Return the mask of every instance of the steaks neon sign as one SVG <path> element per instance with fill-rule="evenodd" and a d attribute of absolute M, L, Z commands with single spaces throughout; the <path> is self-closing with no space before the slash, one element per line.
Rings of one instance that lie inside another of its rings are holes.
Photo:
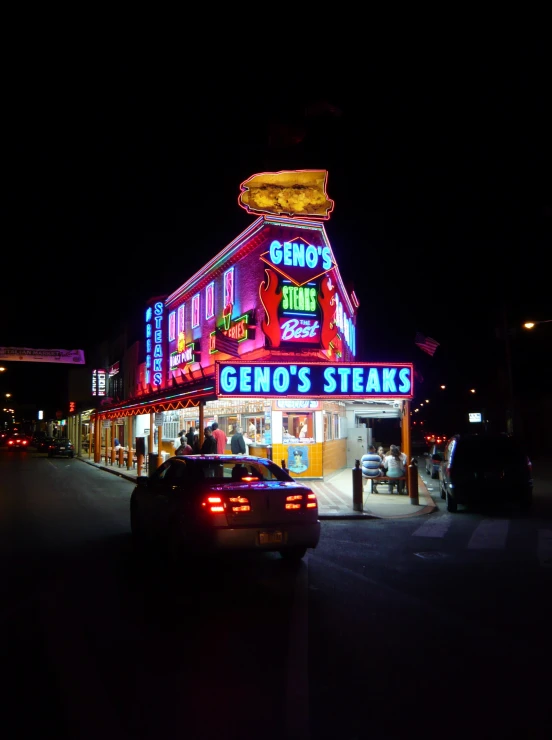
<path fill-rule="evenodd" d="M 346 363 L 335 365 L 324 363 L 294 364 L 259 363 L 217 363 L 216 383 L 218 396 L 295 397 L 316 396 L 324 398 L 337 398 L 372 397 L 413 398 L 413 364 L 375 364 Z"/>

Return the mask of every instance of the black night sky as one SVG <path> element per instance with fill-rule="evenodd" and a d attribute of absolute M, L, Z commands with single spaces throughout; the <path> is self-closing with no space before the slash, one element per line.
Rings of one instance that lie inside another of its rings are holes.
<path fill-rule="evenodd" d="M 451 385 L 459 400 L 472 385 L 484 391 L 496 382 L 496 362 L 502 350 L 495 333 L 505 320 L 511 334 L 514 370 L 519 388 L 529 380 L 542 388 L 550 374 L 547 368 L 552 324 L 540 326 L 530 337 L 517 329 L 526 318 L 551 319 L 548 267 L 552 218 L 549 92 L 550 58 L 536 44 L 529 49 L 457 54 L 450 60 L 431 53 L 391 53 L 329 59 L 321 79 L 265 80 L 260 70 L 240 80 L 233 60 L 217 64 L 217 75 L 193 73 L 191 56 L 108 63 L 96 59 L 68 64 L 66 59 L 21 62 L 4 95 L 3 178 L 2 223 L 4 234 L 0 345 L 91 349 L 123 320 L 140 315 L 147 298 L 172 292 L 253 221 L 237 204 L 239 184 L 251 174 L 265 170 L 321 168 L 329 170 L 328 193 L 336 207 L 326 227 L 344 282 L 353 286 L 361 304 L 357 325 L 362 360 L 412 360 L 424 380 L 418 396 L 431 395 L 442 381 Z M 9 384 L 20 403 L 44 403 L 63 391 L 57 369 L 12 362 L 0 382 L 4 391 Z M 417 330 L 441 343 L 432 359 L 414 345 Z"/>

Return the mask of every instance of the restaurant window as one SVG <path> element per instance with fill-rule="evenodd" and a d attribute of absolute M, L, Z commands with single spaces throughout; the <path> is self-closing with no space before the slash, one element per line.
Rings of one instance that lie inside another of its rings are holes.
<path fill-rule="evenodd" d="M 243 431 L 244 435 L 255 443 L 260 444 L 265 444 L 265 416 L 264 415 L 259 415 L 245 416 L 243 419 Z"/>
<path fill-rule="evenodd" d="M 331 419 L 331 415 L 325 412 L 323 415 L 323 427 L 324 441 L 328 441 L 332 439 L 332 434 Z"/>
<path fill-rule="evenodd" d="M 192 299 L 192 321 L 191 323 L 193 329 L 199 326 L 200 320 L 200 294 L 195 294 Z"/>
<path fill-rule="evenodd" d="M 219 427 L 226 435 L 229 438 L 234 434 L 235 430 L 238 425 L 238 419 L 237 415 L 231 415 L 227 416 L 218 416 L 218 423 Z"/>
<path fill-rule="evenodd" d="M 169 322 L 168 337 L 169 341 L 174 341 L 176 338 L 176 312 L 174 311 L 169 314 L 168 320 Z"/>
<path fill-rule="evenodd" d="M 182 304 L 178 309 L 178 333 L 181 333 L 185 331 L 185 304 Z"/>
<path fill-rule="evenodd" d="M 340 419 L 339 414 L 332 414 L 333 439 L 339 439 L 341 435 L 340 434 Z"/>
<path fill-rule="evenodd" d="M 315 437 L 314 428 L 314 414 L 310 413 L 282 412 L 283 434 L 283 443 L 294 443 L 298 441 L 313 442 Z"/>
<path fill-rule="evenodd" d="M 214 282 L 212 282 L 205 288 L 205 318 L 208 319 L 214 317 Z"/>
<path fill-rule="evenodd" d="M 232 267 L 224 273 L 224 307 L 231 306 L 234 302 L 234 268 Z"/>

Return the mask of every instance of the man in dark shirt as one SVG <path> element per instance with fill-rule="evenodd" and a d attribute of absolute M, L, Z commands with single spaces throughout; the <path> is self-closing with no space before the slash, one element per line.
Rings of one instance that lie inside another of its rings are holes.
<path fill-rule="evenodd" d="M 246 446 L 241 427 L 237 427 L 234 433 L 231 438 L 231 450 L 232 454 L 246 454 Z"/>

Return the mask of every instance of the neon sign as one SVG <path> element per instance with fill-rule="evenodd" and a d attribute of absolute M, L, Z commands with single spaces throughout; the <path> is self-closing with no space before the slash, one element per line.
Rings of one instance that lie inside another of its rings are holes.
<path fill-rule="evenodd" d="M 368 364 L 346 363 L 335 365 L 324 363 L 294 364 L 262 363 L 217 363 L 216 390 L 218 396 L 290 397 L 355 398 L 355 397 L 406 398 L 413 398 L 413 364 L 378 363 Z"/>
<path fill-rule="evenodd" d="M 163 337 L 162 325 L 164 308 L 164 304 L 158 300 L 154 305 L 147 308 L 146 313 L 146 363 L 145 382 L 154 386 L 160 386 L 162 381 L 162 371 L 163 349 L 162 345 Z"/>
<path fill-rule="evenodd" d="M 196 361 L 195 356 L 196 349 L 195 342 L 190 342 L 185 348 L 176 352 L 173 352 L 170 356 L 169 361 L 170 371 L 182 365 L 186 365 Z"/>
<path fill-rule="evenodd" d="M 225 326 L 219 329 L 225 336 L 238 341 L 242 341 L 249 338 L 249 314 L 245 314 L 227 325 L 225 320 Z M 216 347 L 216 330 L 209 334 L 209 353 L 212 354 L 218 351 Z"/>
<path fill-rule="evenodd" d="M 260 255 L 260 259 L 296 285 L 300 287 L 332 270 L 336 266 L 331 255 L 331 250 L 329 246 L 313 246 L 300 237 L 295 239 L 283 243 L 277 240 L 273 240 L 268 251 Z"/>
<path fill-rule="evenodd" d="M 106 396 L 106 371 L 102 369 L 98 370 L 93 370 L 92 379 L 92 396 Z"/>

